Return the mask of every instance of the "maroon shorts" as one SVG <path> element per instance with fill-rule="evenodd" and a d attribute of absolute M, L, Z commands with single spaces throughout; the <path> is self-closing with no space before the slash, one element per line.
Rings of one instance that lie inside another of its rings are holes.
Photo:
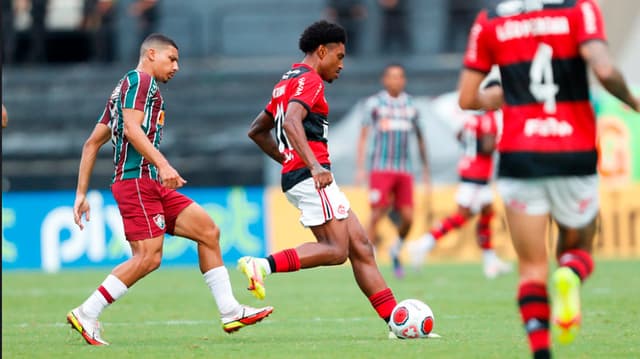
<path fill-rule="evenodd" d="M 110 188 L 116 201 L 123 220 L 125 236 L 128 241 L 137 241 L 157 237 L 166 233 L 173 234 L 177 217 L 181 211 L 194 201 L 175 190 L 164 187 L 157 181 L 147 178 L 116 181 Z"/>
<path fill-rule="evenodd" d="M 404 207 L 413 207 L 413 178 L 411 174 L 402 172 L 384 171 L 371 171 L 370 176 L 369 193 L 370 205 L 375 208 L 382 208 L 390 206 L 392 199 L 395 210 Z"/>

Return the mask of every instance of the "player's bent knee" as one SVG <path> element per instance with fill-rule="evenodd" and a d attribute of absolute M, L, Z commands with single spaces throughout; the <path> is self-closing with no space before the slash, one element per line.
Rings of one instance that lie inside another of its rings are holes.
<path fill-rule="evenodd" d="M 146 270 L 147 273 L 150 273 L 156 270 L 160 267 L 162 260 L 162 253 L 155 253 L 152 255 L 148 256 L 145 260 L 144 266 Z"/>
<path fill-rule="evenodd" d="M 219 227 L 214 224 L 207 227 L 198 232 L 193 240 L 204 245 L 209 247 L 218 246 L 221 233 Z"/>
<path fill-rule="evenodd" d="M 133 268 L 135 272 L 141 275 L 145 275 L 150 273 L 154 271 L 160 267 L 162 258 L 162 253 L 157 254 L 142 254 L 134 255 L 129 261 L 133 264 Z"/>
<path fill-rule="evenodd" d="M 332 247 L 332 249 L 330 253 L 329 261 L 328 265 L 339 265 L 345 263 L 348 258 L 349 251 L 347 249 L 343 249 L 338 247 Z"/>
<path fill-rule="evenodd" d="M 207 229 L 207 232 L 204 237 L 215 242 L 219 242 L 220 235 L 221 231 L 220 231 L 219 227 L 214 224 L 214 225 Z"/>
<path fill-rule="evenodd" d="M 150 273 L 160 268 L 162 262 L 160 257 L 159 259 L 154 259 L 150 264 L 149 262 L 148 272 Z"/>

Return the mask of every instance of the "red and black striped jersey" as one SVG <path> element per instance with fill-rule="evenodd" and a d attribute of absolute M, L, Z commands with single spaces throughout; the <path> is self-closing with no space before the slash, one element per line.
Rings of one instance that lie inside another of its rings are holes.
<path fill-rule="evenodd" d="M 459 136 L 463 146 L 463 154 L 458 164 L 458 171 L 461 181 L 483 184 L 487 184 L 493 173 L 493 155 L 495 151 L 488 154 L 483 152 L 481 148 L 482 138 L 486 136 L 498 137 L 498 116 L 502 116 L 500 111 L 491 111 L 480 114 L 470 115 L 466 118 Z"/>
<path fill-rule="evenodd" d="M 606 41 L 603 21 L 600 9 L 595 0 L 538 0 L 528 1 L 510 0 L 499 2 L 495 7 L 481 11 L 471 29 L 463 64 L 466 68 L 488 73 L 494 64 L 499 65 L 506 104 L 502 107 L 504 119 L 503 133 L 498 149 L 500 153 L 499 175 L 507 177 L 533 177 L 596 174 L 596 125 L 594 111 L 589 100 L 589 87 L 585 62 L 580 54 L 580 45 L 591 40 Z"/>
<path fill-rule="evenodd" d="M 273 89 L 271 99 L 264 110 L 274 118 L 276 137 L 279 149 L 285 158 L 282 169 L 282 189 L 286 191 L 304 179 L 311 177 L 310 171 L 304 162 L 291 145 L 283 128 L 284 119 L 289 103 L 297 102 L 304 106 L 308 112 L 302 123 L 310 147 L 319 163 L 329 169 L 330 163 L 327 143 L 328 123 L 327 119 L 329 110 L 328 104 L 324 95 L 324 84 L 322 79 L 313 68 L 305 64 L 299 63 L 293 65 L 291 69 L 285 73 Z"/>

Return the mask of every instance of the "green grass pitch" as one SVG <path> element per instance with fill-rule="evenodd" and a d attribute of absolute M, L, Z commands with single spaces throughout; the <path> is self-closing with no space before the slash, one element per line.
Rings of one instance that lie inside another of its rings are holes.
<path fill-rule="evenodd" d="M 381 269 L 398 300 L 415 297 L 429 303 L 435 314 L 435 332 L 442 335 L 441 339 L 415 340 L 388 340 L 386 327 L 357 288 L 348 266 L 315 269 L 267 277 L 267 297 L 264 303 L 275 307 L 274 313 L 259 324 L 230 335 L 222 331 L 214 302 L 197 268 L 162 268 L 134 286 L 125 297 L 103 313 L 104 338 L 113 344 L 108 347 L 90 347 L 64 322 L 67 311 L 84 300 L 105 277 L 110 269 L 69 271 L 52 275 L 30 272 L 2 272 L 2 358 L 278 358 L 529 358 L 528 349 L 515 301 L 517 276 L 513 274 L 488 281 L 482 276 L 480 264 L 427 264 L 420 273 L 409 272 L 403 280 L 394 279 L 388 266 Z M 597 261 L 595 273 L 583 289 L 583 327 L 577 340 L 569 346 L 553 345 L 556 358 L 639 358 L 640 352 L 640 261 Z M 229 267 L 236 296 L 241 302 L 252 305 L 262 305 L 244 289 L 245 281 L 235 269 Z"/>

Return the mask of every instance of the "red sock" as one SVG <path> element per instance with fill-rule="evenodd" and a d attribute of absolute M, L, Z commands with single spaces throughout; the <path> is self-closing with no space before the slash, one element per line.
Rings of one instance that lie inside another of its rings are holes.
<path fill-rule="evenodd" d="M 276 253 L 271 254 L 267 259 L 270 263 L 272 272 L 291 272 L 300 270 L 301 265 L 299 257 L 295 249 L 291 248 L 290 249 L 286 249 Z"/>
<path fill-rule="evenodd" d="M 567 267 L 574 271 L 578 275 L 582 282 L 586 280 L 592 272 L 594 268 L 594 264 L 592 256 L 586 251 L 579 249 L 572 249 L 564 252 L 558 257 L 558 262 L 561 267 Z"/>
<path fill-rule="evenodd" d="M 483 249 L 492 249 L 491 235 L 492 235 L 490 224 L 494 214 L 495 213 L 491 212 L 486 214 L 481 215 L 478 221 L 477 226 L 477 238 L 479 246 Z"/>
<path fill-rule="evenodd" d="M 442 220 L 439 225 L 430 232 L 434 238 L 434 239 L 438 240 L 448 232 L 453 229 L 456 229 L 460 227 L 465 223 L 467 219 L 459 213 L 456 213 Z"/>
<path fill-rule="evenodd" d="M 387 288 L 372 295 L 368 298 L 370 302 L 380 317 L 387 322 L 389 321 L 392 312 L 397 303 L 395 298 L 390 288 Z"/>
<path fill-rule="evenodd" d="M 550 358 L 550 342 L 549 327 L 550 311 L 546 285 L 538 282 L 526 282 L 520 284 L 518 294 L 518 301 L 521 317 L 527 333 L 531 351 L 535 358 Z"/>

